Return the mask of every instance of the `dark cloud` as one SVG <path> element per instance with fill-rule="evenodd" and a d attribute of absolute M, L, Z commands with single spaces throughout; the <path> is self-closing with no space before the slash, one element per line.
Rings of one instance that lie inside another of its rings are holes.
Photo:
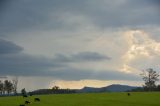
<path fill-rule="evenodd" d="M 26 29 L 25 30 L 29 29 L 32 30 L 33 28 L 36 29 L 47 29 L 51 28 L 52 29 L 63 28 L 64 26 L 67 28 L 64 22 L 64 20 L 60 20 L 60 15 L 65 13 L 73 7 L 74 8 L 81 7 L 84 2 L 79 2 L 78 0 L 72 1 L 74 0 L 64 1 L 66 0 L 61 1 L 57 0 L 50 1 L 52 0 L 47 1 L 41 0 L 33 0 L 35 1 L 29 0 L 17 0 L 13 1 L 8 1 L 6 7 L 3 7 L 3 10 L 0 15 L 0 30 L 4 32 L 11 31 L 22 30 Z"/>
<path fill-rule="evenodd" d="M 61 78 L 61 76 L 66 74 L 69 73 L 72 75 L 77 74 L 75 75 L 85 76 L 83 77 L 88 76 L 88 74 L 82 71 L 82 73 L 79 69 L 79 71 L 75 73 L 74 70 L 70 70 L 70 67 L 68 70 L 68 67 L 66 63 L 71 62 L 78 62 L 95 61 L 99 61 L 107 59 L 111 59 L 109 57 L 101 55 L 97 53 L 93 52 L 83 52 L 75 54 L 69 55 L 71 56 L 60 55 L 60 54 L 55 57 L 57 58 L 52 59 L 40 56 L 34 56 L 22 53 L 21 51 L 23 50 L 22 47 L 19 46 L 10 41 L 2 40 L 1 38 L 0 43 L 0 66 L 1 72 L 0 70 L 0 75 L 11 75 L 36 76 L 40 76 L 44 75 L 49 76 L 54 76 L 58 78 Z M 62 70 L 59 69 L 66 69 L 66 71 Z"/>
<path fill-rule="evenodd" d="M 42 74 L 47 73 L 47 69 L 48 70 L 51 68 L 56 69 L 58 67 L 63 67 L 62 65 L 58 64 L 57 64 L 50 59 L 49 59 L 45 57 L 33 56 L 25 54 L 20 53 L 18 54 L 1 55 L 0 56 L 0 66 L 1 72 L 0 70 L 0 75 L 17 75 L 21 76 L 21 75 L 25 76 L 44 75 Z"/>
<path fill-rule="evenodd" d="M 159 6 L 160 2 L 159 0 L 139 0 L 141 1 L 136 0 L 132 1 L 134 0 L 128 0 L 127 3 L 129 4 L 133 4 L 133 6 L 138 6 L 139 8 L 147 6 L 149 7 L 152 6 Z M 137 2 L 138 2 L 138 3 L 137 4 Z"/>
<path fill-rule="evenodd" d="M 8 41 L 1 39 L 0 40 L 0 55 L 3 54 L 17 53 L 23 50 L 23 48 L 9 41 Z"/>
<path fill-rule="evenodd" d="M 0 0 L 0 11 L 4 10 L 3 9 L 4 7 L 5 9 L 5 7 L 8 2 L 8 0 Z"/>
<path fill-rule="evenodd" d="M 54 61 L 61 62 L 90 62 L 88 61 L 92 62 L 97 61 L 108 60 L 112 59 L 110 57 L 103 55 L 100 54 L 96 52 L 80 52 L 80 53 L 69 55 L 69 56 L 61 54 L 57 54 L 55 59 L 54 60 Z"/>
<path fill-rule="evenodd" d="M 37 57 L 24 54 L 9 54 L 11 55 L 0 56 L 0 75 L 23 76 L 39 76 L 52 77 L 57 79 L 70 80 L 90 79 L 107 80 L 139 80 L 139 77 L 135 76 L 136 75 L 122 73 L 122 72 L 106 70 L 104 71 L 97 71 L 89 69 L 88 70 L 72 68 L 72 67 L 65 64 L 65 62 L 60 62 L 62 63 L 43 57 Z M 84 59 L 83 61 L 85 61 Z M 67 61 L 68 63 L 68 60 Z"/>
<path fill-rule="evenodd" d="M 94 0 L 46 0 L 9 0 L 2 0 L 0 3 L 0 36 L 4 36 L 8 35 L 7 33 L 18 32 L 22 32 L 26 30 L 32 30 L 36 31 L 39 30 L 44 31 L 51 30 L 55 30 L 59 29 L 61 31 L 68 30 L 73 31 L 76 29 L 81 30 L 80 28 L 86 27 L 86 20 L 93 26 L 95 25 L 96 27 L 105 28 L 112 27 L 110 28 L 125 27 L 131 26 L 129 27 L 160 25 L 160 17 L 157 5 L 160 1 L 156 0 L 101 0 L 102 1 Z M 67 62 L 87 62 L 108 60 L 112 59 L 110 57 L 99 54 L 95 52 L 83 52 L 75 54 L 67 55 L 60 54 L 56 55 L 56 57 L 52 59 L 44 57 L 37 56 L 33 56 L 26 54 L 20 52 L 24 49 L 17 45 L 12 42 L 4 40 L 0 40 L 0 75 L 7 75 L 40 76 L 52 76 L 61 79 L 75 80 L 82 79 L 117 79 L 125 80 L 123 79 L 132 80 L 130 79 L 136 80 L 138 76 L 136 76 L 115 71 L 99 71 L 97 72 L 91 69 L 87 70 L 75 69 L 68 66 Z M 72 21 L 76 16 L 85 18 L 81 20 L 78 19 L 73 22 Z M 82 26 L 78 23 L 84 24 Z"/>
<path fill-rule="evenodd" d="M 67 56 L 61 54 L 57 55 L 56 56 L 56 57 L 52 59 L 40 56 L 34 56 L 26 54 L 20 51 L 24 50 L 19 46 L 10 41 L 2 40 L 1 38 L 0 43 L 0 75 L 9 75 L 28 76 L 51 76 L 56 77 L 62 79 L 75 79 L 79 78 L 79 79 L 83 78 L 87 78 L 93 72 L 89 71 L 85 71 L 76 69 L 69 68 L 72 66 L 68 66 L 67 62 L 85 62 L 96 61 L 109 60 L 110 58 L 108 57 L 95 52 L 82 52 L 75 54 L 74 54 Z"/>
<path fill-rule="evenodd" d="M 118 1 L 114 0 L 113 1 L 105 0 L 100 1 L 94 0 L 80 0 L 82 1 L 76 0 L 60 0 L 62 1 L 56 0 L 50 1 L 38 0 L 17 0 L 11 1 L 5 2 L 6 5 L 2 7 L 3 9 L 1 10 L 0 19 L 0 30 L 3 36 L 5 33 L 12 32 L 18 30 L 26 30 L 30 29 L 31 30 L 35 29 L 46 30 L 50 29 L 54 30 L 58 29 L 63 30 L 67 29 L 68 30 L 72 30 L 76 28 L 79 29 L 78 24 L 74 23 L 68 23 L 67 19 L 71 19 L 74 16 L 82 16 L 88 20 L 96 26 L 103 27 L 124 27 L 128 26 L 133 27 L 149 25 L 159 25 L 160 23 L 159 19 L 160 19 L 159 9 L 157 9 L 157 4 L 159 4 L 159 0 L 140 0 L 142 1 L 136 0 L 122 0 Z M 65 14 L 69 14 L 69 16 L 65 16 Z"/>
<path fill-rule="evenodd" d="M 158 11 L 154 4 L 151 5 L 149 1 L 150 0 L 140 0 L 142 1 L 136 0 L 123 0 L 126 2 L 119 2 L 118 4 L 114 4 L 117 2 L 111 2 L 113 1 L 107 2 L 108 5 L 105 4 L 101 6 L 104 8 L 98 8 L 96 11 L 92 11 L 89 13 L 92 20 L 96 25 L 103 27 L 136 27 L 148 25 L 158 25 L 160 24 L 159 20 L 160 16 Z M 92 8 L 95 10 L 94 7 Z M 99 6 L 100 7 L 101 3 Z"/>
<path fill-rule="evenodd" d="M 37 75 L 43 75 L 46 69 L 47 70 L 52 67 L 52 68 L 63 67 L 63 66 L 52 61 L 52 59 L 49 59 L 45 57 L 39 56 L 34 56 L 22 53 L 23 48 L 17 45 L 10 41 L 5 41 L 7 40 L 0 39 L 0 75 Z"/>
<path fill-rule="evenodd" d="M 96 61 L 109 60 L 110 58 L 108 57 L 95 52 L 81 52 L 76 54 L 68 55 L 70 56 L 60 55 L 60 54 L 55 57 L 57 58 L 51 59 L 44 57 L 37 56 L 33 56 L 19 52 L 20 50 L 21 52 L 21 47 L 18 46 L 11 42 L 3 40 L 1 40 L 1 46 L 2 44 L 4 45 L 0 48 L 3 48 L 5 44 L 5 51 L 3 50 L 4 55 L 0 55 L 0 75 L 7 75 L 26 76 L 51 76 L 58 79 L 71 80 L 90 79 L 99 79 L 103 80 L 108 79 L 127 79 L 129 80 L 134 79 L 134 81 L 137 77 L 133 75 L 121 73 L 122 72 L 112 71 L 101 71 L 87 70 L 72 68 L 72 66 L 69 66 L 65 63 L 72 62 L 85 62 Z M 132 75 L 132 79 L 131 77 Z"/>

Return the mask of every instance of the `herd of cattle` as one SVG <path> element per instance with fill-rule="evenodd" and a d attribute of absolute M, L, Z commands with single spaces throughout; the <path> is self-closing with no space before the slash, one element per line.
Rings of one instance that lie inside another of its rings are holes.
<path fill-rule="evenodd" d="M 24 106 L 30 104 L 31 102 L 27 100 L 26 101 L 25 99 L 24 104 L 20 104 L 19 106 Z M 34 102 L 40 102 L 40 98 L 34 98 Z M 23 95 L 23 98 L 27 98 L 28 97 L 27 95 Z M 131 96 L 131 94 L 129 93 L 126 94 L 129 96 Z M 31 94 L 29 96 L 33 96 Z"/>
<path fill-rule="evenodd" d="M 20 104 L 19 106 L 24 106 L 30 104 L 31 102 L 27 100 L 26 101 L 25 99 L 24 104 Z M 40 102 L 40 98 L 34 98 L 34 102 Z M 23 95 L 23 98 L 28 98 L 28 96 L 29 95 Z M 29 96 L 32 96 L 31 93 Z"/>

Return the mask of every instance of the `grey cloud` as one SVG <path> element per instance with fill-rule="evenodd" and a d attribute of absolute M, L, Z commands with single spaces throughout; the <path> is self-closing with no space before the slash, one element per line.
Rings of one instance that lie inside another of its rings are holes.
<path fill-rule="evenodd" d="M 151 0 L 153 1 L 149 0 L 139 0 L 141 1 L 136 0 L 132 1 L 134 0 L 130 0 L 126 1 L 126 2 L 131 5 L 132 3 L 132 6 L 136 6 L 140 8 L 142 7 L 149 6 L 156 6 L 160 4 L 160 1 L 158 0 Z M 137 4 L 137 2 L 138 2 L 138 3 Z"/>
<path fill-rule="evenodd" d="M 20 53 L 18 54 L 12 54 L 4 55 L 0 55 L 0 66 L 1 72 L 0 70 L 0 75 L 23 75 L 25 76 L 30 75 L 28 76 L 33 75 L 31 76 L 38 75 L 42 75 L 48 71 L 46 70 L 49 70 L 51 68 L 63 67 L 62 65 L 58 64 L 57 64 L 50 59 L 49 59 L 45 57 L 33 56 L 25 54 Z"/>
<path fill-rule="evenodd" d="M 134 0 L 134 2 L 130 2 L 133 0 L 127 0 L 123 3 L 118 5 L 114 5 L 114 2 L 110 1 L 109 6 L 105 7 L 105 3 L 104 2 L 103 8 L 97 9 L 96 11 L 92 11 L 90 14 L 91 17 L 93 17 L 92 20 L 95 24 L 100 26 L 103 27 L 135 27 L 149 25 L 158 25 L 160 24 L 159 21 L 160 16 L 158 11 L 155 5 L 151 5 L 149 1 L 150 0 L 144 0 L 138 1 L 140 0 Z M 155 0 L 151 1 L 154 2 L 154 1 Z"/>
<path fill-rule="evenodd" d="M 40 56 L 34 56 L 26 54 L 25 53 L 19 51 L 22 51 L 22 47 L 16 45 L 12 42 L 4 40 L 0 40 L 0 51 L 1 49 L 0 56 L 0 66 L 1 72 L 0 70 L 0 75 L 11 75 L 36 76 L 43 76 L 41 75 L 51 76 L 49 75 L 55 76 L 59 78 L 64 75 L 70 73 L 68 74 L 73 75 L 82 76 L 87 77 L 89 73 L 88 72 L 84 72 L 80 70 L 75 72 L 74 70 L 70 70 L 73 68 L 68 68 L 69 66 L 65 63 L 72 62 L 82 62 L 107 60 L 111 59 L 109 57 L 99 54 L 95 52 L 81 52 L 76 54 L 68 55 L 70 56 L 60 55 L 60 54 L 55 57 L 57 58 L 52 58 L 52 59 Z M 62 70 L 65 69 L 66 69 L 66 71 Z M 69 75 L 65 75 L 68 76 L 69 78 Z M 73 78 L 74 80 L 74 77 Z"/>
<path fill-rule="evenodd" d="M 76 59 L 76 58 L 80 60 L 82 59 L 83 60 L 87 60 L 92 61 L 97 60 L 101 60 L 108 59 L 106 60 L 112 59 L 110 57 L 102 55 L 98 53 L 94 52 L 83 52 L 76 54 L 72 55 L 72 57 Z"/>
<path fill-rule="evenodd" d="M 75 16 L 81 16 L 94 26 L 102 28 L 114 27 L 124 27 L 129 26 L 133 27 L 149 25 L 160 25 L 160 17 L 159 12 L 157 8 L 159 1 L 157 0 L 110 0 L 100 0 L 102 1 L 94 0 L 50 0 L 46 1 L 42 0 L 16 0 L 12 1 L 2 0 L 0 7 L 0 36 L 6 36 L 6 33 L 18 32 L 18 31 L 22 32 L 26 30 L 32 30 L 36 31 L 39 30 L 43 31 L 52 30 L 56 30 L 58 29 L 63 32 L 65 29 L 73 31 L 77 28 L 78 30 L 84 27 L 75 27 L 80 25 L 77 23 L 74 24 L 67 21 Z M 125 74 L 120 72 L 112 71 L 94 72 L 94 70 L 83 70 L 70 68 L 66 63 L 71 62 L 84 62 L 109 60 L 112 58 L 96 53 L 88 52 L 84 52 L 75 54 L 67 55 L 60 54 L 56 55 L 56 58 L 50 59 L 44 57 L 34 56 L 20 53 L 24 49 L 9 41 L 0 40 L 0 70 L 1 68 L 0 74 L 7 75 L 41 76 L 42 75 L 49 76 L 53 76 L 62 79 L 109 79 L 136 79 L 137 77 L 129 74 Z M 65 16 L 66 12 L 70 16 Z M 1 54 L 6 54 L 2 56 Z M 74 21 L 77 22 L 78 20 Z"/>
<path fill-rule="evenodd" d="M 70 62 L 77 62 L 94 61 L 98 61 L 111 59 L 109 57 L 105 56 L 102 55 L 95 52 L 83 52 L 75 54 L 73 54 L 68 57 L 64 55 L 60 55 L 56 57 L 58 58 L 50 59 L 45 57 L 33 56 L 30 55 L 17 52 L 18 53 L 10 53 L 10 51 L 8 55 L 7 53 L 4 55 L 0 55 L 0 66 L 1 72 L 0 70 L 0 75 L 7 75 L 26 76 L 48 76 L 53 77 L 58 79 L 71 80 L 90 79 L 102 79 L 100 80 L 109 79 L 119 79 L 136 80 L 137 77 L 136 76 L 127 74 L 127 75 L 123 73 L 114 71 L 103 71 L 97 72 L 91 69 L 87 70 L 76 69 L 71 66 L 66 65 L 65 63 Z M 8 45 L 13 43 L 11 42 L 6 42 L 4 43 L 9 43 L 5 45 Z M 58 59 L 57 60 L 57 61 L 54 60 Z"/>
<path fill-rule="evenodd" d="M 38 74 L 42 75 L 43 71 L 44 73 L 46 69 L 47 70 L 52 67 L 52 68 L 63 67 L 63 66 L 58 63 L 58 64 L 52 61 L 52 59 L 49 59 L 45 57 L 39 56 L 34 56 L 22 53 L 23 48 L 13 43 L 13 42 L 0 39 L 0 70 L 0 75 L 33 75 Z"/>
<path fill-rule="evenodd" d="M 57 70 L 55 71 L 53 70 L 45 73 L 44 75 L 48 76 L 52 76 L 52 77 L 64 80 L 74 80 L 89 79 L 105 80 L 133 80 L 137 81 L 142 79 L 140 78 L 142 77 L 138 76 L 132 74 L 119 72 L 119 71 L 112 70 L 108 70 L 98 71 L 99 72 L 92 70 L 86 70 L 76 69 L 68 67 L 68 68 L 61 70 Z"/>
<path fill-rule="evenodd" d="M 7 40 L 0 39 L 0 55 L 3 54 L 17 53 L 23 50 L 23 48 L 15 44 L 10 41 L 5 41 Z"/>
<path fill-rule="evenodd" d="M 94 73 L 94 75 L 90 78 L 94 78 L 92 79 L 97 78 L 98 78 L 102 80 L 135 80 L 136 81 L 141 80 L 141 77 L 133 74 L 131 73 L 124 73 L 117 70 L 118 71 L 114 70 L 113 71 L 109 70 L 105 70 L 107 71 L 97 72 L 99 73 Z"/>
<path fill-rule="evenodd" d="M 8 1 L 6 0 L 1 0 L 0 3 L 0 11 L 2 11 L 2 10 L 6 5 Z"/>
<path fill-rule="evenodd" d="M 37 57 L 24 54 L 20 53 L 22 54 L 11 54 L 3 56 L 0 56 L 0 66 L 1 72 L 0 70 L 0 75 L 8 75 L 15 76 L 13 75 L 20 76 L 39 76 L 52 77 L 57 79 L 70 80 L 90 79 L 109 80 L 139 80 L 139 77 L 131 74 L 126 74 L 121 72 L 108 70 L 100 71 L 91 70 L 91 69 L 86 70 L 73 68 L 71 66 L 65 65 L 62 61 L 61 63 L 44 57 Z M 64 64 L 61 64 L 62 63 Z"/>
<path fill-rule="evenodd" d="M 110 57 L 103 55 L 100 54 L 96 52 L 80 52 L 80 53 L 69 55 L 69 56 L 61 54 L 56 54 L 56 59 L 55 57 L 54 61 L 61 62 L 87 62 L 91 61 L 92 62 L 97 61 L 108 60 L 112 59 Z"/>
<path fill-rule="evenodd" d="M 58 1 L 60 0 L 55 0 L 51 1 L 51 0 L 46 1 L 42 0 L 26 0 L 28 1 L 22 0 L 13 0 L 15 1 L 10 1 L 6 2 L 1 12 L 0 19 L 0 30 L 3 35 L 8 32 L 12 32 L 18 30 L 26 30 L 30 29 L 30 30 L 34 29 L 46 30 L 50 29 L 54 30 L 58 29 L 63 30 L 67 29 L 69 30 L 77 28 L 78 30 L 77 24 L 69 23 L 65 22 L 69 19 L 73 17 L 71 16 L 82 16 L 91 21 L 95 26 L 104 27 L 124 27 L 128 26 L 133 27 L 149 25 L 159 25 L 160 23 L 159 18 L 160 20 L 160 15 L 158 9 L 156 8 L 159 3 L 158 0 L 140 0 L 142 1 L 136 0 L 121 0 L 119 1 L 115 0 L 111 1 L 107 0 L 108 1 L 102 0 L 103 1 L 91 0 L 80 0 L 82 1 L 76 0 L 64 0 Z M 65 16 L 66 12 L 72 15 L 69 17 Z M 61 17 L 66 17 L 64 18 Z"/>
<path fill-rule="evenodd" d="M 61 1 L 57 0 L 51 1 L 52 0 L 47 1 L 41 0 L 20 0 L 16 0 L 14 1 L 10 1 L 6 3 L 5 7 L 3 7 L 3 11 L 1 11 L 0 24 L 1 25 L 0 27 L 1 31 L 12 31 L 26 29 L 30 29 L 34 28 L 35 29 L 39 29 L 43 28 L 44 29 L 52 27 L 52 29 L 63 28 L 64 24 L 64 20 L 59 20 L 59 15 L 64 14 L 70 7 L 72 8 L 81 7 L 81 3 L 82 5 L 84 1 L 82 2 L 77 1 L 79 0 L 72 1 L 74 0 L 64 1 L 66 0 Z"/>

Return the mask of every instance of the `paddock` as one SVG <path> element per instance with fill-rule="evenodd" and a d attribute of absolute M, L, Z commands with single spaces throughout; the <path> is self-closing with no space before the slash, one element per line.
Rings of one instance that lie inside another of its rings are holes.
<path fill-rule="evenodd" d="M 35 95 L 31 97 L 27 98 L 24 98 L 26 99 L 32 103 L 24 106 L 76 106 L 74 105 L 79 106 L 160 106 L 160 100 L 159 102 L 160 92 L 131 92 L 131 96 L 129 96 L 125 93 L 127 92 L 117 93 L 113 93 L 107 92 L 109 93 L 89 93 L 71 94 L 66 94 L 40 95 Z M 20 96 L 14 96 L 10 97 L 0 97 L 0 106 L 19 106 L 20 104 L 24 104 L 24 100 L 25 99 Z M 34 98 L 37 97 L 41 99 L 41 101 L 39 102 L 34 102 Z"/>

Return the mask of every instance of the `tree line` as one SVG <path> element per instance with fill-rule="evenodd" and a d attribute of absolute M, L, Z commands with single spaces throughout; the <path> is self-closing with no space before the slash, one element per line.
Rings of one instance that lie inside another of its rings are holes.
<path fill-rule="evenodd" d="M 50 89 L 41 89 L 30 92 L 28 94 L 36 95 L 39 94 L 67 94 L 76 93 L 78 92 L 74 89 L 68 89 L 70 88 L 66 89 L 62 89 L 58 86 L 54 86 Z M 24 92 L 25 89 L 22 89 L 21 93 L 24 94 L 25 94 L 25 90 Z"/>
<path fill-rule="evenodd" d="M 1 80 L 0 81 L 0 95 L 7 95 L 5 94 L 9 95 L 12 94 L 17 94 L 17 90 L 18 78 L 16 78 L 18 77 L 14 78 L 11 80 L 3 80 L 5 81 Z"/>

